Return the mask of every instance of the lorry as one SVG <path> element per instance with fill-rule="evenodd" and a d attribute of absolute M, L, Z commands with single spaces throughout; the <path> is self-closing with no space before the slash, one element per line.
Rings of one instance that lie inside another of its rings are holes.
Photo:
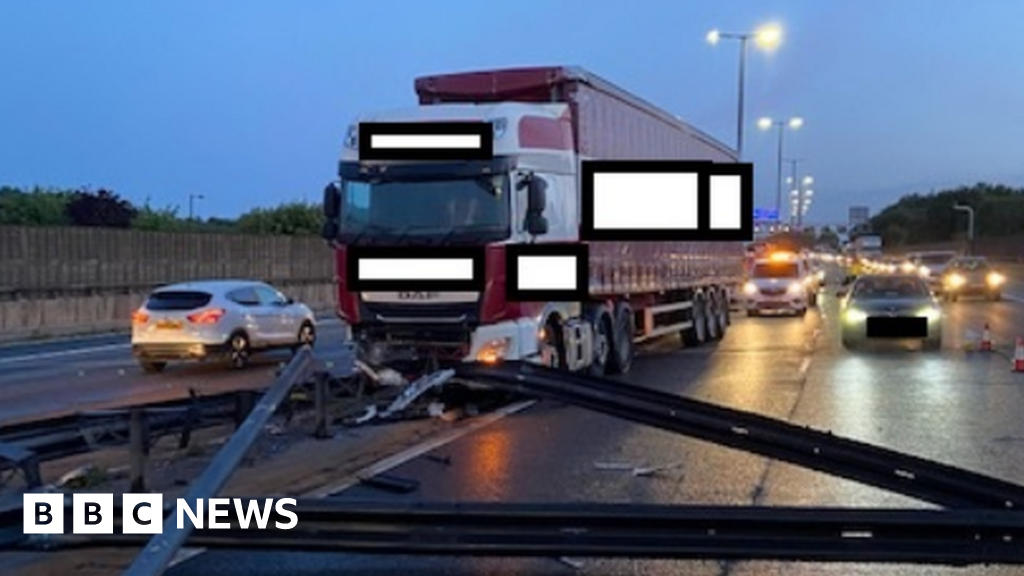
<path fill-rule="evenodd" d="M 324 236 L 336 253 L 337 312 L 363 363 L 413 373 L 455 363 L 518 360 L 597 375 L 627 373 L 638 342 L 677 333 L 685 345 L 694 347 L 723 337 L 730 323 L 729 297 L 742 285 L 744 249 L 741 241 L 586 242 L 589 252 L 589 288 L 585 301 L 520 302 L 506 296 L 506 247 L 532 243 L 580 244 L 581 161 L 590 160 L 687 160 L 735 163 L 739 159 L 731 149 L 673 115 L 579 67 L 550 66 L 455 73 L 416 78 L 417 107 L 359 115 L 348 128 L 339 165 L 339 180 L 324 188 Z M 377 246 L 473 246 L 485 249 L 485 284 L 478 292 L 365 292 L 352 289 L 346 257 L 353 246 L 368 243 Z M 360 158 L 359 131 L 360 123 L 461 122 L 487 122 L 493 126 L 493 152 L 490 160 L 440 161 L 373 161 Z M 544 213 L 544 229 L 533 228 L 526 216 Z M 478 211 L 472 224 L 464 214 Z"/>

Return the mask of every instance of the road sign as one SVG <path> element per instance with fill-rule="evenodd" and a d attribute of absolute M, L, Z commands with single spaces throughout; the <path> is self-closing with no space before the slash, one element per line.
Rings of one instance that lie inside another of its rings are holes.
<path fill-rule="evenodd" d="M 779 214 L 778 210 L 771 208 L 754 208 L 754 221 L 779 221 Z"/>

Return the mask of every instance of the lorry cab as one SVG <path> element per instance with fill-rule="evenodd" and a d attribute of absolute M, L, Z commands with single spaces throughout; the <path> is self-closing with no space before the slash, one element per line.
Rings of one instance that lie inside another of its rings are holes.
<path fill-rule="evenodd" d="M 803 316 L 809 307 L 816 305 L 817 287 L 817 277 L 809 272 L 805 261 L 796 254 L 784 252 L 776 252 L 767 257 L 755 261 L 748 275 L 743 291 L 746 301 L 745 307 L 748 316 L 758 316 L 765 312 L 774 313 L 790 313 Z"/>

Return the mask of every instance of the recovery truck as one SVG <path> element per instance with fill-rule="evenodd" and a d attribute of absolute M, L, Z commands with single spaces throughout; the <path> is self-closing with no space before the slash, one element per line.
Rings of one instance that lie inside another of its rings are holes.
<path fill-rule="evenodd" d="M 336 252 L 337 312 L 364 363 L 379 367 L 417 365 L 404 373 L 460 363 L 523 360 L 596 375 L 624 373 L 631 367 L 637 342 L 678 333 L 686 346 L 696 346 L 722 337 L 730 323 L 729 297 L 742 283 L 744 250 L 742 242 L 589 242 L 589 299 L 577 302 L 519 302 L 505 296 L 506 246 L 538 242 L 580 243 L 580 169 L 582 160 L 690 160 L 737 163 L 737 153 L 682 120 L 580 68 L 559 66 L 492 70 L 421 77 L 415 80 L 418 107 L 360 115 L 348 128 L 339 165 L 340 182 L 329 184 L 324 192 L 325 236 Z M 352 245 L 384 246 L 484 246 L 486 287 L 480 292 L 361 292 L 350 288 L 346 255 Z M 494 127 L 492 160 L 390 162 L 360 158 L 359 123 L 460 122 L 488 122 Z M 547 223 L 538 229 L 527 216 L 542 214 Z M 536 195 L 538 183 L 547 191 Z"/>

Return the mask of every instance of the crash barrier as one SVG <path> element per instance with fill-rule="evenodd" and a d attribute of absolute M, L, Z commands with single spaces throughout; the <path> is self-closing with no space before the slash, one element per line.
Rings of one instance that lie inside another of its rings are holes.
<path fill-rule="evenodd" d="M 142 491 L 145 487 L 145 468 L 150 449 L 160 438 L 178 436 L 178 449 L 186 449 L 190 444 L 193 433 L 203 429 L 232 424 L 238 428 L 250 414 L 256 402 L 266 391 L 257 388 L 202 396 L 193 390 L 189 390 L 189 398 L 86 412 L 0 427 L 0 489 L 12 475 L 4 472 L 20 471 L 25 484 L 29 489 L 41 486 L 40 464 L 79 454 L 128 445 L 132 491 Z M 290 418 L 300 405 L 311 403 L 314 414 L 313 435 L 322 438 L 329 435 L 328 407 L 334 396 L 349 397 L 359 394 L 354 382 L 344 378 L 355 373 L 353 349 L 348 344 L 323 367 L 291 384 L 293 394 L 282 408 Z"/>
<path fill-rule="evenodd" d="M 574 556 L 880 562 L 963 565 L 978 564 L 1024 564 L 1024 515 L 1018 510 L 1024 499 L 1024 486 L 765 417 L 605 379 L 580 376 L 515 362 L 491 367 L 468 365 L 459 368 L 453 381 L 466 380 L 559 401 L 734 448 L 779 459 L 957 510 L 919 510 L 712 506 L 575 504 L 380 504 L 324 500 L 296 500 L 297 524 L 290 530 L 244 534 L 235 521 L 225 530 L 176 528 L 170 509 L 163 533 L 153 538 L 128 572 L 132 576 L 158 575 L 182 544 L 212 547 L 379 553 L 490 556 Z M 258 429 L 281 400 L 306 359 L 297 357 L 190 491 L 188 501 L 214 495 L 238 463 Z M 69 540 L 62 536 L 28 537 L 13 530 L 22 523 L 22 508 L 9 502 L 0 512 L 0 534 L 7 534 L 6 548 L 127 545 L 140 543 L 144 537 L 116 533 Z"/>

